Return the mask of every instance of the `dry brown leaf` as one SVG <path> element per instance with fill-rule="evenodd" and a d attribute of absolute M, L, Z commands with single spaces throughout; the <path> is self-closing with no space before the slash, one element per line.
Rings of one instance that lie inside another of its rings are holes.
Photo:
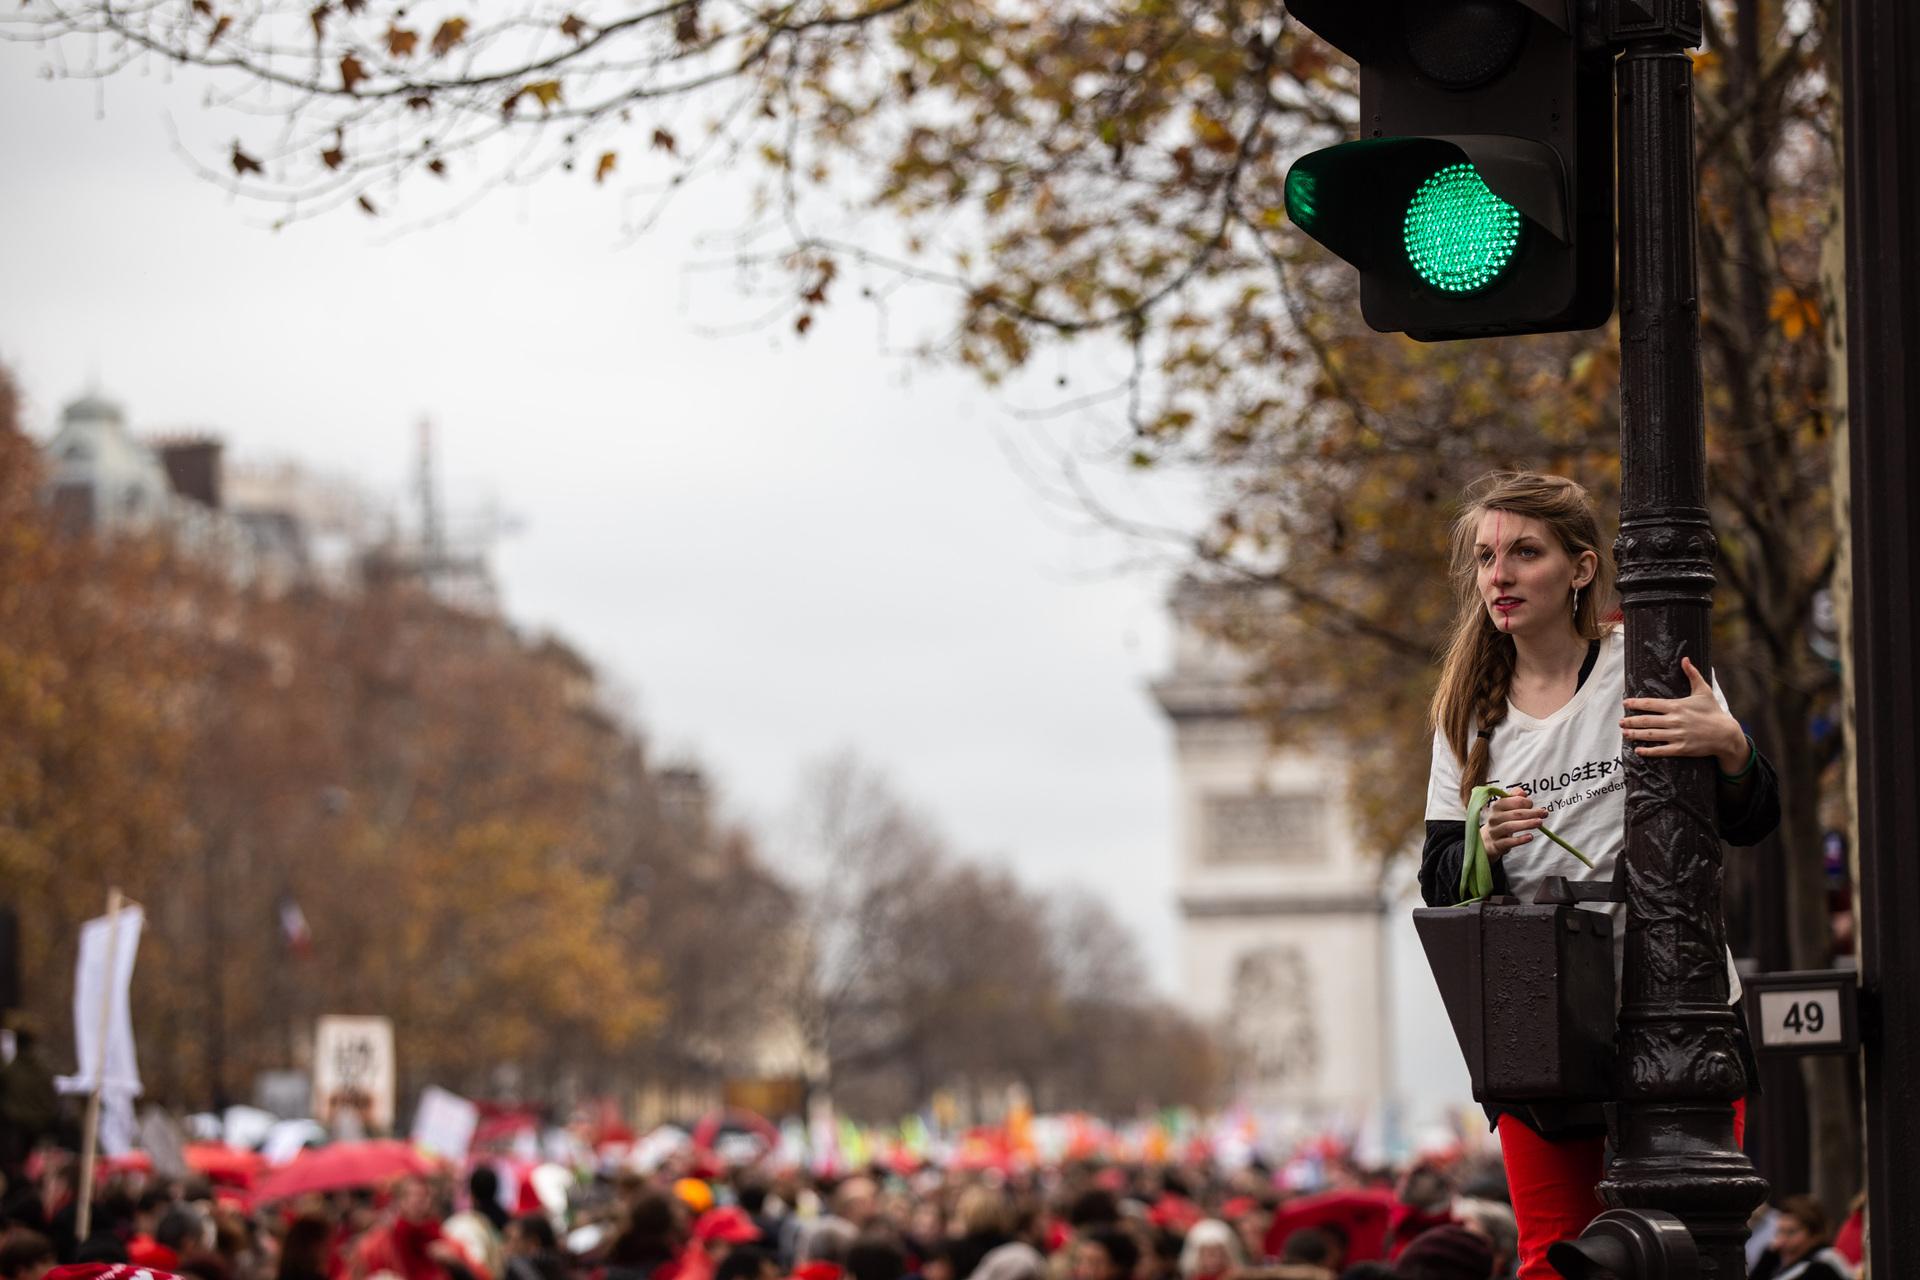
<path fill-rule="evenodd" d="M 575 14 L 568 14 L 559 25 L 560 32 L 565 35 L 577 41 L 584 38 L 587 27 L 585 22 Z"/>
<path fill-rule="evenodd" d="M 367 77 L 366 70 L 354 54 L 347 54 L 341 58 L 339 65 L 344 89 L 349 93 L 354 92 L 357 83 Z"/>
<path fill-rule="evenodd" d="M 463 41 L 468 28 L 468 23 L 464 18 L 456 17 L 443 21 L 437 29 L 431 41 L 430 49 L 434 56 L 443 56 Z"/>
<path fill-rule="evenodd" d="M 432 103 L 430 96 L 423 94 L 417 94 L 409 97 L 406 101 L 406 106 L 412 110 L 430 110 Z"/>
<path fill-rule="evenodd" d="M 212 47 L 231 26 L 233 21 L 231 15 L 222 15 L 217 20 L 209 35 L 207 44 L 208 48 Z"/>
<path fill-rule="evenodd" d="M 233 145 L 231 156 L 231 164 L 237 176 L 243 176 L 250 173 L 258 174 L 265 172 L 260 162 L 244 153 L 237 139 Z"/>
<path fill-rule="evenodd" d="M 699 6 L 698 0 L 692 0 L 677 12 L 675 19 L 675 38 L 679 43 L 689 45 L 697 42 L 700 37 Z"/>
<path fill-rule="evenodd" d="M 446 166 L 443 160 L 436 157 L 428 162 L 426 166 L 427 170 L 436 176 L 444 177 L 446 173 Z"/>
<path fill-rule="evenodd" d="M 329 0 L 318 5 L 309 14 L 316 41 L 324 40 L 326 22 L 332 11 L 332 5 Z"/>
<path fill-rule="evenodd" d="M 652 134 L 651 144 L 654 148 L 666 151 L 670 154 L 677 154 L 677 143 L 673 134 L 665 128 L 656 128 Z"/>
<path fill-rule="evenodd" d="M 811 304 L 818 305 L 826 303 L 828 290 L 837 273 L 837 264 L 829 260 L 820 264 L 817 275 L 809 288 L 801 294 L 802 301 Z"/>
<path fill-rule="evenodd" d="M 596 165 L 594 177 L 596 184 L 601 183 L 616 168 L 616 152 L 608 151 L 601 154 Z"/>
<path fill-rule="evenodd" d="M 343 144 L 337 139 L 335 145 L 323 151 L 321 157 L 324 166 L 329 170 L 338 170 L 344 162 L 345 156 Z"/>
<path fill-rule="evenodd" d="M 398 58 L 409 57 L 416 51 L 419 39 L 417 32 L 400 28 L 395 25 L 390 25 L 385 36 L 385 43 L 390 56 Z"/>
<path fill-rule="evenodd" d="M 543 108 L 549 109 L 561 101 L 562 94 L 561 83 L 557 80 L 549 80 L 527 84 L 522 91 L 535 98 Z"/>

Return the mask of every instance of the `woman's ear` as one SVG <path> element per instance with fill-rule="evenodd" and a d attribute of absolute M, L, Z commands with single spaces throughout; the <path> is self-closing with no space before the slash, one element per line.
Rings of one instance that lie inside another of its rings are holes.
<path fill-rule="evenodd" d="M 1597 575 L 1598 560 L 1596 552 L 1588 550 L 1581 552 L 1576 559 L 1573 583 L 1574 588 L 1583 589 L 1591 583 Z"/>

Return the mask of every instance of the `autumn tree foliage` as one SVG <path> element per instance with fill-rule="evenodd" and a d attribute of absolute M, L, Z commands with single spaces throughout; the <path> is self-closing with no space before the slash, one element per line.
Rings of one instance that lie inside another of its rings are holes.
<path fill-rule="evenodd" d="M 526 640 L 498 620 L 458 612 L 409 581 L 371 579 L 360 592 L 266 591 L 161 535 L 80 537 L 58 532 L 40 497 L 34 447 L 15 427 L 10 398 L 0 409 L 0 831 L 0 869 L 23 924 L 22 988 L 57 1045 L 66 1039 L 75 929 L 117 884 L 146 908 L 150 923 L 136 977 L 139 1042 L 151 1094 L 180 1104 L 248 1097 L 256 1072 L 297 1061 L 316 1014 L 386 1012 L 396 1020 L 404 1082 L 492 1090 L 501 1071 L 559 1093 L 619 1083 L 666 1019 L 665 962 L 646 926 L 649 913 L 685 908 L 636 886 L 630 869 L 646 858 L 692 860 L 707 850 L 672 844 L 657 796 L 658 778 L 634 733 L 604 713 L 591 669 L 555 642 Z M 309 924 L 311 947 L 290 946 L 281 912 L 296 903 Z M 735 878 L 766 877 L 750 862 Z"/>
<path fill-rule="evenodd" d="M 109 884 L 119 883 L 144 902 L 158 870 L 175 861 L 183 847 L 179 795 L 189 765 L 184 690 L 202 668 L 180 625 L 183 567 L 162 547 L 134 540 L 105 545 L 62 537 L 40 504 L 38 451 L 16 427 L 12 385 L 0 374 L 0 727 L 0 881 L 20 920 L 20 987 L 49 1030 L 68 1032 L 75 924 L 104 908 Z M 186 1004 L 185 994 L 142 972 L 142 985 L 156 1025 L 166 1025 Z"/>
<path fill-rule="evenodd" d="M 592 675 L 556 644 L 521 639 L 499 620 L 448 608 L 412 580 L 374 577 L 350 597 L 306 587 L 277 597 L 210 582 L 202 595 L 210 670 L 197 685 L 186 792 L 192 888 L 170 895 L 185 927 L 204 932 L 199 965 L 184 975 L 200 1000 L 206 1060 L 182 1062 L 180 1081 L 242 1089 L 264 1065 L 286 1061 L 317 1013 L 374 1010 L 395 1017 L 407 1079 L 484 1090 L 500 1067 L 537 1080 L 562 1058 L 582 1064 L 579 1085 L 595 1082 L 595 1066 L 622 1060 L 661 1017 L 656 961 L 641 941 L 646 900 L 621 894 L 598 825 L 636 760 L 601 752 L 623 735 L 594 704 Z M 306 957 L 287 955 L 277 913 L 298 902 L 315 938 Z"/>

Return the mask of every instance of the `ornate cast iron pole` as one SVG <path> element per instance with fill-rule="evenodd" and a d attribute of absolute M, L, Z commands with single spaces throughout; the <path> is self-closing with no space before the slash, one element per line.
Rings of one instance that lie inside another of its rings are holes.
<path fill-rule="evenodd" d="M 1701 41 L 1699 0 L 1604 0 L 1607 38 L 1617 52 L 1621 312 L 1621 527 L 1616 547 L 1626 623 L 1628 695 L 1684 697 L 1683 654 L 1706 674 L 1715 541 L 1706 506 L 1696 247 L 1696 198 L 1691 48 Z M 1746 1220 L 1768 1190 L 1734 1140 L 1732 1104 L 1747 1088 L 1730 1007 L 1722 903 L 1721 847 L 1715 817 L 1715 763 L 1705 759 L 1642 761 L 1627 757 L 1625 872 L 1628 916 L 1618 1041 L 1616 1156 L 1599 1193 L 1614 1208 L 1667 1210 L 1683 1219 L 1699 1247 L 1702 1276 L 1743 1277 Z"/>

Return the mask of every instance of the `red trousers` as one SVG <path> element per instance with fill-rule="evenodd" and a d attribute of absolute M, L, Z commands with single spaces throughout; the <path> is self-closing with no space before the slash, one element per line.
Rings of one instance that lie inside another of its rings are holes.
<path fill-rule="evenodd" d="M 1547 1249 L 1556 1241 L 1577 1238 L 1592 1219 L 1604 1209 L 1594 1190 L 1603 1173 L 1604 1136 L 1551 1142 L 1511 1116 L 1502 1115 L 1497 1126 L 1510 1195 L 1519 1230 L 1519 1280 L 1558 1280 L 1558 1274 L 1546 1261 Z M 1735 1141 L 1744 1144 L 1745 1099 L 1734 1102 Z"/>

